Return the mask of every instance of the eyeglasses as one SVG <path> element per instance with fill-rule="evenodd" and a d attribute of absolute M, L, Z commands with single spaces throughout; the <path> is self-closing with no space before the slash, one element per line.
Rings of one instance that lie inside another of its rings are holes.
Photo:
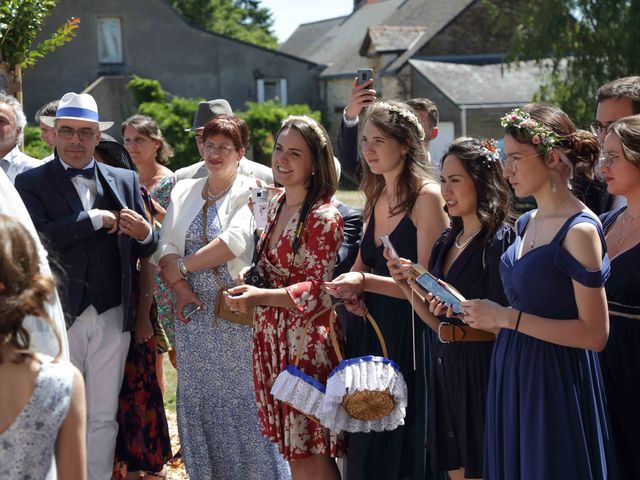
<path fill-rule="evenodd" d="M 512 170 L 513 172 L 517 172 L 517 167 L 519 162 L 535 157 L 540 155 L 537 153 L 523 158 L 513 158 L 513 156 L 508 156 L 501 160 L 502 165 L 503 169 L 508 168 Z"/>
<path fill-rule="evenodd" d="M 607 133 L 608 129 L 614 122 L 608 122 L 603 124 L 596 120 L 590 124 L 591 131 L 596 135 L 598 135 L 602 133 Z"/>
<path fill-rule="evenodd" d="M 68 139 L 72 139 L 76 133 L 80 140 L 90 140 L 96 134 L 96 130 L 89 128 L 83 128 L 76 130 L 69 127 L 61 127 L 57 129 L 57 133 L 61 138 Z"/>
<path fill-rule="evenodd" d="M 620 160 L 620 155 L 616 153 L 605 153 L 600 156 L 599 163 L 601 167 L 604 167 L 611 168 L 613 164 Z"/>
<path fill-rule="evenodd" d="M 218 154 L 224 156 L 228 155 L 233 149 L 233 147 L 225 144 L 219 145 L 207 142 L 204 146 L 205 153 L 209 153 L 214 155 Z"/>

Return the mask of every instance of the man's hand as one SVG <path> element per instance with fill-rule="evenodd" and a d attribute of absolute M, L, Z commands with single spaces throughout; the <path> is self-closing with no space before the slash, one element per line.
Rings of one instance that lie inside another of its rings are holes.
<path fill-rule="evenodd" d="M 376 101 L 376 91 L 370 87 L 373 85 L 373 79 L 361 85 L 358 85 L 357 78 L 353 81 L 353 86 L 349 100 L 349 101 L 345 110 L 345 114 L 348 119 L 356 119 L 363 109 L 364 108 L 372 104 Z"/>
<path fill-rule="evenodd" d="M 151 226 L 146 219 L 135 211 L 125 208 L 120 211 L 119 228 L 120 233 L 127 235 L 141 242 L 148 236 L 151 231 Z"/>
<path fill-rule="evenodd" d="M 108 229 L 108 234 L 112 234 L 118 231 L 119 226 L 119 222 L 120 212 L 118 211 L 104 210 L 100 210 L 101 216 L 102 216 L 103 228 Z"/>
<path fill-rule="evenodd" d="M 182 276 L 178 268 L 177 263 L 180 257 L 176 254 L 171 254 L 165 256 L 161 258 L 159 263 L 160 275 L 164 284 L 168 288 L 172 288 L 178 281 L 182 280 Z"/>

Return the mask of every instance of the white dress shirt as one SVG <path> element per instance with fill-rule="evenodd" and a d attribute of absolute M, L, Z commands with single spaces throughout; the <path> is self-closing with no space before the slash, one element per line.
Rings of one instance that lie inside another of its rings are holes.
<path fill-rule="evenodd" d="M 0 159 L 0 168 L 2 168 L 12 183 L 15 183 L 15 178 L 19 174 L 43 164 L 40 160 L 31 157 L 20 151 L 17 145 L 2 159 Z"/>
<path fill-rule="evenodd" d="M 103 220 L 101 210 L 92 208 L 95 202 L 97 194 L 97 187 L 96 178 L 97 172 L 94 171 L 93 178 L 87 178 L 81 175 L 76 175 L 70 179 L 76 190 L 84 208 L 87 212 L 90 218 L 95 232 L 103 227 Z M 135 239 L 142 245 L 148 244 L 152 239 L 152 227 L 146 237 L 143 241 Z M 93 159 L 81 170 L 95 170 L 95 159 Z M 59 159 L 65 170 L 72 167 L 64 162 L 62 159 Z"/>

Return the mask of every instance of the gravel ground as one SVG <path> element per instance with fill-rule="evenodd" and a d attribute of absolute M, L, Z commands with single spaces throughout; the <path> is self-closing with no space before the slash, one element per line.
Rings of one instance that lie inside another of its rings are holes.
<path fill-rule="evenodd" d="M 173 453 L 177 452 L 180 446 L 177 425 L 176 413 L 171 411 L 166 411 L 166 413 L 171 441 L 172 449 Z M 188 476 L 183 465 L 176 467 L 172 467 L 168 464 L 167 469 L 167 480 L 188 480 Z"/>

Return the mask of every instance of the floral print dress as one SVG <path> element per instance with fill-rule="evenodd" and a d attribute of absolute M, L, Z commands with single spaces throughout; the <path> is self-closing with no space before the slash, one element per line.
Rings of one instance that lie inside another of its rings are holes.
<path fill-rule="evenodd" d="M 308 319 L 331 306 L 331 300 L 328 294 L 321 289 L 323 282 L 331 280 L 338 251 L 343 239 L 343 220 L 336 208 L 326 199 L 315 203 L 310 210 L 297 254 L 294 261 L 292 247 L 295 229 L 300 215 L 300 211 L 291 218 L 277 243 L 271 248 L 266 247 L 258 264 L 258 269 L 270 288 L 285 288 L 296 304 L 296 310 L 274 307 L 257 307 L 254 322 L 253 349 L 255 391 L 261 428 L 264 436 L 277 445 L 286 460 L 302 459 L 317 454 L 341 457 L 344 452 L 342 436 L 328 430 L 291 407 L 274 399 L 270 392 L 276 377 L 289 364 L 294 364 L 298 340 L 305 334 L 304 327 Z M 299 368 L 322 383 L 326 383 L 328 375 L 338 363 L 338 358 L 331 345 L 329 334 L 329 309 L 326 314 L 318 317 L 307 330 L 307 338 L 299 364 Z M 265 232 L 272 230 L 280 207 L 285 198 L 283 194 L 274 199 L 270 206 L 267 226 Z M 267 235 L 263 234 L 260 243 L 268 241 Z"/>
<path fill-rule="evenodd" d="M 158 344 L 159 353 L 163 353 L 171 349 L 175 342 L 175 323 L 174 300 L 171 290 L 166 287 L 157 273 L 155 276 L 155 289 L 154 293 L 157 309 L 157 316 L 159 329 L 164 331 L 164 335 L 160 332 L 156 332 Z M 174 175 L 168 175 L 160 180 L 155 188 L 149 192 L 152 199 L 166 210 L 169 204 L 171 192 L 176 182 Z M 154 223 L 157 230 L 161 227 L 160 223 L 156 220 L 154 215 Z M 162 345 L 168 341 L 169 345 Z"/>

